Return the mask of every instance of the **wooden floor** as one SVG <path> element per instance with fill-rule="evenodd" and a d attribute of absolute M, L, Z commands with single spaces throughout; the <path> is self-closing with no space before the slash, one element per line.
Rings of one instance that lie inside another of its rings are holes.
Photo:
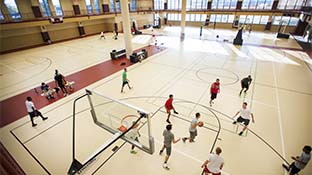
<path fill-rule="evenodd" d="M 307 144 L 312 145 L 311 131 L 312 81 L 311 58 L 300 47 L 294 39 L 276 39 L 275 33 L 253 32 L 243 34 L 245 44 L 241 47 L 230 44 L 237 32 L 230 30 L 204 30 L 201 39 L 197 28 L 187 28 L 185 41 L 180 44 L 179 27 L 167 27 L 156 31 L 158 44 L 167 49 L 160 50 L 141 63 L 130 66 L 128 75 L 133 89 L 120 94 L 121 76 L 121 68 L 95 81 L 85 82 L 86 80 L 77 76 L 97 77 L 91 73 L 86 74 L 82 73 L 93 66 L 104 65 L 100 67 L 104 72 L 112 66 L 104 63 L 109 61 L 109 52 L 114 49 L 124 48 L 122 35 L 117 41 L 112 39 L 112 34 L 108 34 L 107 40 L 99 40 L 98 35 L 23 51 L 2 55 L 0 60 L 1 66 L 1 105 L 9 99 L 18 101 L 19 106 L 13 104 L 5 107 L 7 111 L 16 111 L 15 119 L 7 121 L 1 129 L 1 141 L 17 162 L 27 174 L 65 174 L 71 164 L 72 106 L 74 99 L 83 94 L 85 88 L 91 89 L 140 107 L 150 112 L 154 112 L 163 105 L 169 94 L 174 94 L 176 99 L 174 104 L 179 112 L 178 116 L 172 118 L 174 132 L 176 137 L 182 137 L 188 134 L 189 122 L 196 112 L 200 112 L 207 128 L 200 128 L 196 142 L 191 144 L 180 142 L 173 146 L 173 152 L 169 161 L 170 171 L 166 171 L 162 167 L 164 157 L 157 154 L 162 144 L 162 132 L 166 124 L 164 111 L 158 111 L 152 119 L 152 132 L 155 139 L 156 151 L 152 156 L 140 151 L 136 155 L 130 154 L 130 145 L 119 140 L 103 153 L 81 173 L 84 174 L 158 174 L 200 175 L 201 171 L 200 165 L 207 158 L 218 128 L 216 117 L 220 120 L 221 132 L 215 146 L 220 146 L 223 150 L 222 155 L 225 161 L 223 174 L 240 175 L 277 175 L 285 173 L 281 166 L 283 162 L 279 155 L 291 163 L 290 156 L 301 154 L 302 147 Z M 45 98 L 36 97 L 36 103 L 41 104 L 41 112 L 49 118 L 46 122 L 36 118 L 37 127 L 33 128 L 26 113 L 23 98 L 14 98 L 26 92 L 30 92 L 43 81 L 52 82 L 54 69 L 59 69 L 64 75 L 77 77 L 76 83 L 84 84 L 69 96 L 56 100 L 52 103 L 47 102 Z M 77 158 L 82 161 L 112 136 L 109 133 L 96 126 L 88 114 L 88 102 L 85 100 L 78 104 L 79 114 L 77 121 Z M 242 137 L 238 136 L 236 126 L 232 125 L 231 117 L 239 110 L 245 100 L 255 116 L 256 124 L 250 124 L 249 131 Z M 221 79 L 221 91 L 212 108 L 208 107 L 210 83 L 217 78 Z M 151 30 L 144 30 L 145 34 L 133 37 L 134 48 L 138 49 L 147 46 L 151 37 Z M 239 97 L 240 80 L 250 74 L 254 80 L 246 96 Z M 312 174 L 311 162 L 301 174 Z M 9 116 L 1 111 L 1 123 Z M 121 147 L 116 153 L 111 150 L 114 146 Z"/>

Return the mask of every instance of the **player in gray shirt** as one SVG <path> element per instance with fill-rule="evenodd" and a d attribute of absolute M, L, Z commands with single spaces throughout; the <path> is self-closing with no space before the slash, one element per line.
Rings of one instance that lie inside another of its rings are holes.
<path fill-rule="evenodd" d="M 195 137 L 197 136 L 197 132 L 198 120 L 200 117 L 200 113 L 196 113 L 195 116 L 195 117 L 191 122 L 189 130 L 190 136 L 191 137 L 186 137 L 182 138 L 182 140 L 185 144 L 185 141 L 189 139 L 189 142 L 194 142 Z"/>
<path fill-rule="evenodd" d="M 311 146 L 306 145 L 303 149 L 303 152 L 299 158 L 299 156 L 295 157 L 292 156 L 291 158 L 294 160 L 296 160 L 288 167 L 287 165 L 283 164 L 283 166 L 288 172 L 289 170 L 289 175 L 294 175 L 301 171 L 301 170 L 305 168 L 305 167 L 308 163 L 311 157 Z"/>
<path fill-rule="evenodd" d="M 167 164 L 167 162 L 171 154 L 171 146 L 173 142 L 174 144 L 180 141 L 180 138 L 176 140 L 174 139 L 174 135 L 171 131 L 172 129 L 172 125 L 170 124 L 168 125 L 167 125 L 165 130 L 163 132 L 164 140 L 164 144 L 159 154 L 161 155 L 163 152 L 165 148 L 166 150 L 166 155 L 165 160 L 163 166 L 166 170 L 169 170 L 169 168 Z"/>

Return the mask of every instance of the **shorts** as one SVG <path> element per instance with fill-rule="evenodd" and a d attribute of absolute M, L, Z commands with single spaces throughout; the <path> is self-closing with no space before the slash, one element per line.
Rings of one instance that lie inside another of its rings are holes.
<path fill-rule="evenodd" d="M 195 131 L 190 131 L 190 137 L 193 141 L 197 135 L 197 130 Z"/>
<path fill-rule="evenodd" d="M 124 81 L 122 84 L 122 86 L 126 86 L 124 85 L 129 84 L 128 81 Z"/>
<path fill-rule="evenodd" d="M 211 100 L 218 98 L 217 97 L 217 93 L 211 93 Z"/>
<path fill-rule="evenodd" d="M 248 126 L 250 121 L 249 119 L 245 119 L 240 116 L 237 120 L 237 122 L 242 123 L 246 126 Z"/>
<path fill-rule="evenodd" d="M 290 172 L 291 174 L 295 174 L 299 173 L 301 169 L 297 168 L 294 164 L 294 162 L 290 165 L 289 169 L 290 167 Z"/>
<path fill-rule="evenodd" d="M 171 155 L 171 149 L 172 151 L 171 146 L 169 147 L 165 146 L 166 151 L 166 155 L 169 156 Z"/>
<path fill-rule="evenodd" d="M 217 173 L 212 173 L 207 167 L 206 165 L 204 168 L 204 173 L 207 174 L 211 173 L 213 175 L 221 175 L 221 172 Z"/>
<path fill-rule="evenodd" d="M 41 115 L 41 113 L 37 110 L 36 110 L 32 112 L 28 112 L 28 113 L 31 118 L 36 117 Z"/>
<path fill-rule="evenodd" d="M 247 84 L 241 83 L 241 86 L 243 90 L 244 88 L 248 90 L 249 89 L 249 85 Z"/>

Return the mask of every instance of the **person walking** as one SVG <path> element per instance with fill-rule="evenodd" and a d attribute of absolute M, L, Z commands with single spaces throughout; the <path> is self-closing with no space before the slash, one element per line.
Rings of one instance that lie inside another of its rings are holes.
<path fill-rule="evenodd" d="M 162 148 L 159 153 L 161 156 L 165 148 L 166 150 L 166 155 L 165 160 L 163 166 L 164 169 L 169 170 L 170 170 L 170 169 L 167 164 L 170 156 L 171 155 L 172 147 L 172 143 L 174 144 L 180 141 L 180 138 L 176 140 L 175 141 L 174 134 L 170 131 L 172 130 L 172 126 L 173 125 L 169 124 L 165 127 L 167 128 L 163 131 L 164 140 L 164 144 Z"/>
<path fill-rule="evenodd" d="M 171 123 L 169 119 L 171 115 L 171 110 L 173 110 L 175 114 L 179 114 L 178 113 L 173 106 L 172 101 L 173 103 L 173 96 L 171 93 L 169 96 L 169 100 L 168 98 L 165 104 L 166 111 L 168 115 L 167 118 L 167 120 L 166 120 L 169 124 Z"/>
<path fill-rule="evenodd" d="M 106 39 L 103 31 L 102 33 L 101 31 L 100 36 L 100 41 L 103 37 L 103 39 Z"/>
<path fill-rule="evenodd" d="M 252 81 L 251 75 L 247 75 L 249 76 L 244 78 L 241 80 L 241 88 L 242 88 L 239 94 L 240 97 L 242 92 L 244 89 L 244 93 L 248 93 L 247 92 Z"/>
<path fill-rule="evenodd" d="M 194 142 L 194 140 L 197 135 L 197 128 L 199 121 L 198 121 L 200 117 L 200 113 L 196 113 L 195 116 L 195 117 L 191 122 L 189 129 L 190 136 L 188 137 L 181 138 L 183 139 L 181 140 L 185 143 L 186 140 L 189 140 L 190 144 L 192 142 Z"/>
<path fill-rule="evenodd" d="M 283 167 L 289 172 L 289 175 L 294 175 L 298 173 L 303 169 L 305 168 L 309 161 L 311 157 L 311 146 L 307 145 L 305 146 L 304 146 L 302 151 L 303 151 L 301 155 L 300 156 L 292 157 L 294 156 L 290 157 L 295 161 L 289 166 L 288 166 L 284 164 L 283 163 Z"/>
<path fill-rule="evenodd" d="M 217 98 L 217 94 L 220 93 L 220 81 L 219 79 L 215 79 L 217 80 L 213 83 L 212 84 L 210 89 L 211 97 L 210 101 L 209 103 L 211 107 L 214 102 L 212 101 Z"/>
<path fill-rule="evenodd" d="M 55 82 L 55 85 L 59 87 L 63 93 L 64 96 L 67 96 L 68 94 L 68 93 L 65 87 L 66 83 L 66 81 L 63 75 L 58 72 L 58 70 L 55 70 L 55 74 L 54 78 Z"/>
<path fill-rule="evenodd" d="M 240 137 L 242 135 L 245 130 L 246 130 L 248 125 L 249 125 L 250 119 L 250 115 L 252 119 L 253 124 L 254 122 L 255 124 L 254 116 L 248 108 L 247 110 L 247 104 L 245 101 L 242 106 L 242 110 L 241 108 L 233 117 L 234 118 L 239 114 L 241 115 L 237 118 L 238 119 L 234 121 L 233 124 L 236 124 L 237 122 L 245 124 L 244 125 L 243 130 L 239 133 Z"/>
<path fill-rule="evenodd" d="M 129 89 L 133 89 L 132 88 L 129 83 L 129 79 L 127 77 L 127 68 L 124 68 L 124 72 L 122 74 L 122 82 L 121 93 L 125 92 L 123 90 L 125 85 L 127 85 Z"/>
<path fill-rule="evenodd" d="M 214 155 L 213 153 L 209 154 L 208 159 L 203 163 L 201 167 L 204 168 L 204 172 L 206 175 L 210 173 L 213 175 L 221 175 L 221 171 L 224 165 L 224 160 L 220 155 L 222 151 L 223 150 L 219 147 L 216 148 L 216 152 Z"/>
<path fill-rule="evenodd" d="M 43 119 L 41 120 L 45 120 L 49 118 L 47 117 L 43 117 L 43 116 L 40 111 L 37 110 L 33 102 L 31 97 L 27 97 L 25 102 L 26 108 L 31 120 L 32 126 L 33 127 L 37 126 L 38 125 L 34 123 L 33 118 L 39 116 Z"/>

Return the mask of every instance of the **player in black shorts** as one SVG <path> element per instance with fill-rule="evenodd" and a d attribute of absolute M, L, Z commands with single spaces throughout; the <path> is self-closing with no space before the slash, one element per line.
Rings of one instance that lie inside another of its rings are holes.
<path fill-rule="evenodd" d="M 248 77 L 242 79 L 241 82 L 241 86 L 242 88 L 239 94 L 241 97 L 242 90 L 243 92 L 243 89 L 246 94 L 252 81 L 251 75 L 248 75 Z"/>

